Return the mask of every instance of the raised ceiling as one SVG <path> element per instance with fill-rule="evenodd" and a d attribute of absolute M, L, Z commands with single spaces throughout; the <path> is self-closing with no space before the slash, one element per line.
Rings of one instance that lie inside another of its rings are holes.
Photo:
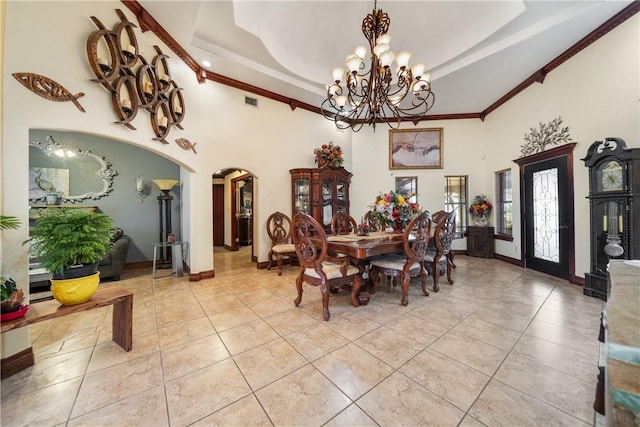
<path fill-rule="evenodd" d="M 613 1 L 408 1 L 380 0 L 376 5 L 390 15 L 391 48 L 396 51 L 408 50 L 413 53 L 411 63 L 424 62 L 431 72 L 436 101 L 429 115 L 475 114 L 485 111 L 524 81 L 633 2 L 629 0 Z M 139 2 L 203 69 L 319 108 L 325 96 L 325 84 L 329 82 L 331 68 L 344 65 L 345 58 L 357 45 L 367 45 L 361 30 L 362 19 L 373 9 L 373 1 L 173 1 L 139 0 Z M 201 64 L 206 60 L 212 64 L 206 67 Z"/>

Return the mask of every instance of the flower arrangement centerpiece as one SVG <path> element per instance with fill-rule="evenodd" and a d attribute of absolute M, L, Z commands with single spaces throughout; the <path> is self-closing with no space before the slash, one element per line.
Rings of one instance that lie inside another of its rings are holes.
<path fill-rule="evenodd" d="M 378 195 L 374 204 L 370 206 L 373 218 L 381 225 L 391 227 L 396 231 L 401 231 L 407 226 L 411 219 L 423 211 L 418 204 L 409 202 L 409 198 L 413 195 L 404 195 L 391 191 L 388 193 Z"/>
<path fill-rule="evenodd" d="M 487 225 L 487 219 L 492 209 L 492 204 L 487 201 L 486 195 L 476 195 L 472 201 L 469 211 L 471 214 L 476 224 L 484 226 Z"/>
<path fill-rule="evenodd" d="M 333 141 L 328 144 L 324 144 L 319 148 L 314 148 L 315 162 L 321 167 L 329 165 L 335 167 L 342 167 L 344 160 L 342 156 L 342 152 L 341 147 L 333 144 Z"/>

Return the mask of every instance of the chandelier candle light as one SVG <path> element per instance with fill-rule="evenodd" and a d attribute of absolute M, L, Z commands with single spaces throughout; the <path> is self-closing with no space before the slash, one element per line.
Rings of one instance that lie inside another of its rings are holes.
<path fill-rule="evenodd" d="M 369 44 L 370 68 L 365 71 L 366 47 L 358 46 L 354 53 L 345 58 L 348 71 L 345 75 L 344 68 L 334 68 L 331 72 L 334 81 L 327 85 L 327 97 L 320 107 L 324 117 L 333 121 L 338 129 L 345 129 L 349 127 L 355 132 L 359 131 L 365 123 L 375 128 L 376 123 L 386 122 L 390 128 L 397 129 L 403 119 L 416 123 L 434 104 L 435 96 L 431 90 L 430 74 L 426 72 L 426 65 L 419 63 L 410 68 L 409 61 L 412 53 L 405 51 L 394 53 L 389 46 L 391 35 L 387 34 L 390 24 L 390 18 L 382 9 L 378 9 L 375 0 L 373 12 L 365 17 L 362 24 L 362 31 Z M 395 61 L 395 73 L 391 70 Z"/>

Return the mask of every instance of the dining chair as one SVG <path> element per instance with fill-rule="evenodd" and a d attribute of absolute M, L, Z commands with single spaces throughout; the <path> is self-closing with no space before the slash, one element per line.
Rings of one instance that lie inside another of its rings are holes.
<path fill-rule="evenodd" d="M 451 249 L 452 242 L 455 234 L 455 224 L 456 212 L 439 211 L 433 214 L 432 219 L 436 224 L 431 244 L 425 256 L 425 265 L 430 274 L 432 274 L 434 283 L 433 288 L 434 292 L 439 292 L 439 277 L 444 274 L 445 268 L 447 273 L 447 281 L 451 286 L 454 282 L 451 276 L 452 270 L 456 268 L 454 261 L 453 262 L 454 255 Z"/>
<path fill-rule="evenodd" d="M 350 234 L 355 232 L 357 228 L 357 224 L 354 218 L 345 212 L 336 212 L 333 216 L 331 222 L 331 230 L 333 235 L 345 235 Z"/>
<path fill-rule="evenodd" d="M 431 234 L 431 216 L 428 211 L 424 211 L 410 221 L 403 233 L 403 255 L 387 255 L 375 258 L 371 260 L 369 274 L 373 283 L 373 293 L 374 293 L 380 281 L 380 274 L 401 280 L 402 286 L 402 298 L 401 302 L 404 307 L 408 304 L 408 288 L 411 277 L 420 277 L 423 294 L 429 297 L 429 293 L 427 289 L 427 271 L 425 267 L 424 258 L 428 247 Z"/>
<path fill-rule="evenodd" d="M 269 271 L 273 265 L 274 257 L 278 267 L 278 276 L 282 275 L 283 258 L 288 258 L 290 265 L 296 256 L 295 248 L 291 238 L 292 223 L 290 218 L 282 212 L 275 212 L 268 217 L 267 224 L 267 232 L 271 241 L 271 248 L 268 254 L 269 264 L 267 268 Z"/>
<path fill-rule="evenodd" d="M 302 285 L 304 281 L 313 286 L 319 286 L 322 296 L 322 316 L 327 322 L 330 318 L 330 313 L 328 308 L 330 291 L 343 285 L 351 284 L 356 295 L 362 284 L 362 279 L 356 266 L 351 265 L 349 257 L 333 257 L 328 254 L 327 236 L 322 226 L 312 217 L 303 213 L 297 213 L 293 218 L 293 240 L 297 257 L 300 264 L 300 272 L 296 280 L 296 286 L 298 295 L 294 302 L 296 307 L 301 303 L 303 290 Z"/>
<path fill-rule="evenodd" d="M 380 224 L 379 224 L 373 216 L 373 213 L 369 210 L 364 216 L 365 223 L 369 225 L 369 231 L 372 232 L 382 231 L 385 228 Z"/>

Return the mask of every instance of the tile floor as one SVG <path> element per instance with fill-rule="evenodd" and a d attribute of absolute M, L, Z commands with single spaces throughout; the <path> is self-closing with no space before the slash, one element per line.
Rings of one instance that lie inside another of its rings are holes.
<path fill-rule="evenodd" d="M 111 341 L 111 307 L 36 324 L 29 329 L 37 364 L 1 382 L 1 426 L 206 426 L 377 426 L 496 426 L 594 425 L 593 403 L 597 371 L 600 300 L 583 296 L 580 286 L 494 260 L 457 256 L 454 286 L 442 283 L 440 292 L 423 297 L 418 281 L 412 280 L 409 305 L 401 307 L 399 289 L 382 285 L 366 307 L 350 307 L 347 291 L 330 297 L 331 321 L 322 321 L 319 289 L 306 286 L 301 307 L 294 307 L 296 267 L 285 267 L 281 278 L 276 271 L 258 270 L 249 261 L 249 247 L 237 253 L 216 253 L 216 278 L 190 284 L 186 277 L 151 280 L 148 270 L 127 270 L 120 282 L 105 282 L 100 286 L 122 286 L 134 291 L 134 348 L 128 354 Z"/>

